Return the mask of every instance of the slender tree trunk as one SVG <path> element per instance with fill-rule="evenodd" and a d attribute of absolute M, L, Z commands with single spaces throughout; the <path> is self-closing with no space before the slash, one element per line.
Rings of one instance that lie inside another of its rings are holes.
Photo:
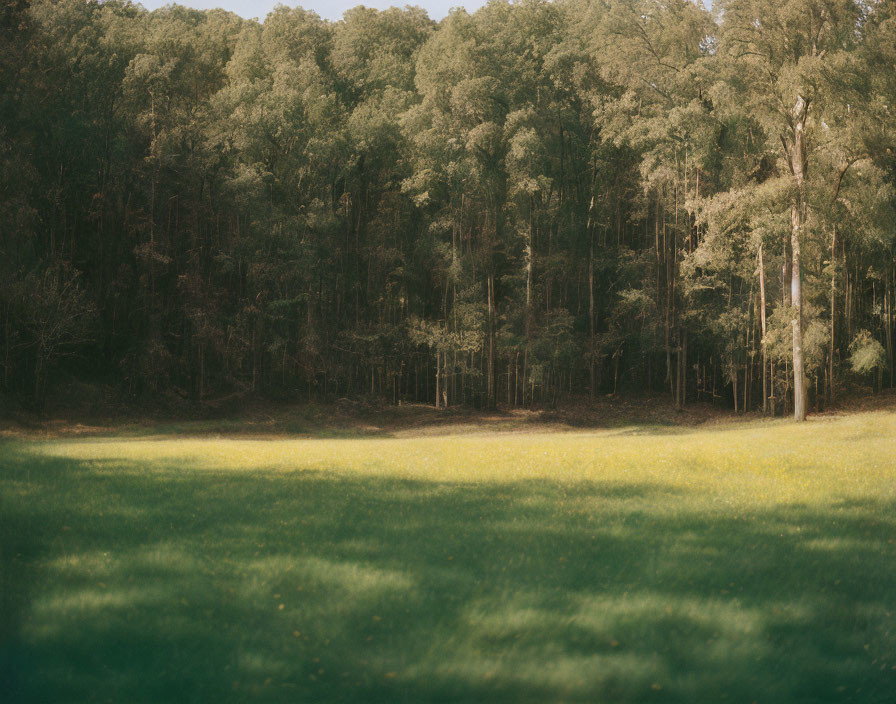
<path fill-rule="evenodd" d="M 800 247 L 801 232 L 804 224 L 803 203 L 798 203 L 792 210 L 793 227 L 792 242 L 793 259 L 792 294 L 792 312 L 791 323 L 793 338 L 794 411 L 794 419 L 798 421 L 805 421 L 807 409 L 807 390 L 804 366 L 803 343 L 803 318 L 800 261 L 801 254 Z"/>
<path fill-rule="evenodd" d="M 844 294 L 844 315 L 846 323 L 846 340 L 852 340 L 851 309 L 851 278 L 849 273 L 845 248 L 844 246 Z"/>
<path fill-rule="evenodd" d="M 831 258 L 832 279 L 831 283 L 830 316 L 830 347 L 828 365 L 828 405 L 834 401 L 835 393 L 834 368 L 836 329 L 835 325 L 836 279 L 836 271 L 837 263 L 836 259 L 837 229 L 836 225 L 834 225 L 832 237 Z"/>
<path fill-rule="evenodd" d="M 447 383 L 448 379 L 446 378 L 447 374 L 446 370 L 448 362 L 447 350 L 443 351 L 442 374 L 442 406 L 447 409 L 448 405 L 448 390 Z"/>
<path fill-rule="evenodd" d="M 677 311 L 675 306 L 676 292 L 676 286 L 678 278 L 678 239 L 680 231 L 679 222 L 679 195 L 680 191 L 679 174 L 679 161 L 678 152 L 676 149 L 676 178 L 673 190 L 674 214 L 674 228 L 670 239 L 672 259 L 670 297 L 672 304 L 672 319 L 678 333 L 678 340 L 676 360 L 676 374 L 675 403 L 678 410 L 682 410 L 684 403 L 683 397 L 685 366 L 685 362 L 683 357 L 684 343 L 684 334 L 683 326 L 677 318 Z"/>
<path fill-rule="evenodd" d="M 687 389 L 687 329 L 682 329 L 680 333 L 681 337 L 679 352 L 680 369 L 679 374 L 679 385 L 678 408 L 682 409 L 686 403 Z"/>
<path fill-rule="evenodd" d="M 495 408 L 496 402 L 495 367 L 495 312 L 494 289 L 494 275 L 490 272 L 487 277 L 488 295 L 488 349 L 487 372 L 487 403 L 490 410 Z"/>
<path fill-rule="evenodd" d="M 533 252 L 534 240 L 534 223 L 530 212 L 530 224 L 526 249 L 526 299 L 525 322 L 525 345 L 523 359 L 522 392 L 522 405 L 526 404 L 526 387 L 529 371 L 529 355 L 531 343 L 532 303 Z"/>
<path fill-rule="evenodd" d="M 885 317 L 884 331 L 886 338 L 886 345 L 888 364 L 889 386 L 893 388 L 893 375 L 894 369 L 893 362 L 891 324 L 892 322 L 891 299 L 891 287 L 890 272 L 887 270 L 885 281 L 885 301 L 883 306 Z"/>
<path fill-rule="evenodd" d="M 791 245 L 792 265 L 791 288 L 791 324 L 793 340 L 794 414 L 795 421 L 805 421 L 807 409 L 807 386 L 804 368 L 802 291 L 801 282 L 801 242 L 806 220 L 807 208 L 804 187 L 808 155 L 806 146 L 805 127 L 808 110 L 808 102 L 800 95 L 792 111 L 793 121 L 793 133 L 790 148 L 790 164 L 797 190 L 791 209 Z"/>
<path fill-rule="evenodd" d="M 663 257 L 664 283 L 664 346 L 666 362 L 666 374 L 665 381 L 669 386 L 670 393 L 674 400 L 675 391 L 671 360 L 671 337 L 670 318 L 671 314 L 669 254 L 668 239 L 665 218 L 665 214 L 663 214 L 662 223 Z M 657 216 L 659 225 L 660 209 L 658 208 Z"/>
<path fill-rule="evenodd" d="M 588 284 L 589 286 L 589 365 L 590 395 L 593 400 L 595 394 L 595 380 L 594 357 L 595 350 L 594 289 L 594 237 L 593 224 L 589 215 L 590 244 L 589 257 Z M 593 209 L 593 198 L 592 196 L 592 211 Z"/>
<path fill-rule="evenodd" d="M 619 372 L 619 360 L 618 349 L 616 354 L 614 354 L 614 375 L 613 396 L 615 397 L 617 393 L 617 389 Z"/>
<path fill-rule="evenodd" d="M 766 305 L 765 282 L 763 251 L 763 247 L 760 243 L 759 252 L 760 305 L 761 335 L 762 365 L 763 369 L 762 378 L 763 389 L 762 394 L 763 399 L 762 404 L 762 409 L 764 414 L 768 412 L 768 367 L 766 339 L 767 328 L 766 315 Z"/>
<path fill-rule="evenodd" d="M 730 362 L 731 366 L 732 376 L 732 382 L 734 406 L 734 410 L 735 414 L 739 414 L 738 399 L 738 374 L 736 364 L 732 358 Z"/>
<path fill-rule="evenodd" d="M 782 401 L 783 405 L 782 412 L 787 413 L 790 407 L 789 402 L 792 378 L 791 373 L 791 367 L 789 362 L 785 357 L 785 363 Z"/>
<path fill-rule="evenodd" d="M 755 309 L 754 284 L 751 279 L 749 298 L 750 306 L 745 344 L 746 357 L 745 364 L 744 395 L 743 402 L 744 412 L 748 412 L 751 407 L 751 398 L 750 391 L 752 384 L 753 359 L 752 352 L 754 345 L 751 339 L 755 326 Z"/>
<path fill-rule="evenodd" d="M 204 354 L 204 350 L 201 342 L 198 349 L 199 355 L 199 367 L 200 367 L 198 395 L 200 403 L 204 398 L 205 375 Z"/>
<path fill-rule="evenodd" d="M 440 389 L 441 371 L 441 352 L 437 349 L 436 371 L 435 376 L 435 382 L 436 386 L 435 393 L 435 405 L 436 409 L 440 409 L 440 395 L 441 387 Z"/>

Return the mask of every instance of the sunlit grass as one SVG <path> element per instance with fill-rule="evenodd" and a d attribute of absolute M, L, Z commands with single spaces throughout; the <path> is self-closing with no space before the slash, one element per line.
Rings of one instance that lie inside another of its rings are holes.
<path fill-rule="evenodd" d="M 245 472 L 262 469 L 269 472 L 325 471 L 340 476 L 404 479 L 457 483 L 500 483 L 534 480 L 568 483 L 589 482 L 658 483 L 664 486 L 717 491 L 721 500 L 740 504 L 769 506 L 769 502 L 824 502 L 833 495 L 884 498 L 896 494 L 893 464 L 896 453 L 896 413 L 870 413 L 800 425 L 782 421 L 684 432 L 675 429 L 633 427 L 586 433 L 529 433 L 431 436 L 414 438 L 302 439 L 272 439 L 254 440 L 221 438 L 88 440 L 49 443 L 33 450 L 46 455 L 94 463 L 96 471 L 116 472 L 120 462 L 173 464 L 179 469 Z"/>
<path fill-rule="evenodd" d="M 896 413 L 878 412 L 795 424 L 770 422 L 691 429 L 637 426 L 576 433 L 492 433 L 339 439 L 121 438 L 8 442 L 0 447 L 0 691 L 13 692 L 13 701 L 504 701 L 509 702 L 890 701 L 896 680 Z"/>

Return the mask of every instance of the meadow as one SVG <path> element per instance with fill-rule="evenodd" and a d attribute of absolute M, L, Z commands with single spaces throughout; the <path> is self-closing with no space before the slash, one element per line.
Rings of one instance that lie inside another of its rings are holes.
<path fill-rule="evenodd" d="M 893 702 L 896 681 L 896 412 L 881 411 L 821 418 L 799 425 L 779 420 L 691 428 L 635 425 L 595 430 L 451 430 L 352 438 L 125 436 L 90 438 L 10 438 L 0 441 L 0 685 L 10 702 Z"/>

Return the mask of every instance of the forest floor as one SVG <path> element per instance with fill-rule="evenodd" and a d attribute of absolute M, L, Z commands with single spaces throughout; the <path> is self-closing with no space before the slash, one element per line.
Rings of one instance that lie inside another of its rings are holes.
<path fill-rule="evenodd" d="M 438 409 L 426 404 L 390 404 L 342 399 L 333 403 L 282 404 L 256 401 L 221 406 L 205 405 L 186 413 L 161 412 L 150 414 L 131 409 L 112 414 L 88 413 L 79 408 L 58 410 L 40 415 L 23 412 L 0 414 L 0 437 L 14 437 L 169 436 L 314 437 L 406 437 L 468 433 L 477 434 L 500 432 L 560 432 L 585 429 L 617 428 L 629 425 L 690 428 L 735 423 L 780 420 L 768 418 L 757 411 L 739 415 L 720 403 L 703 400 L 689 403 L 682 409 L 676 409 L 668 394 L 638 394 L 631 396 L 589 398 L 585 396 L 575 397 L 553 408 L 522 409 L 501 407 L 490 412 L 461 407 Z M 876 394 L 860 394 L 842 399 L 833 410 L 809 415 L 811 420 L 828 419 L 832 416 L 869 410 L 896 409 L 896 389 L 888 389 Z"/>
<path fill-rule="evenodd" d="M 498 432 L 472 430 L 465 415 L 454 427 L 381 423 L 361 437 L 183 436 L 170 426 L 85 437 L 62 434 L 0 438 L 0 688 L 7 702 L 86 701 L 355 702 L 890 702 L 896 686 L 896 414 L 887 408 L 819 416 L 802 425 L 783 420 L 622 424 L 557 432 L 557 420 L 494 420 Z"/>

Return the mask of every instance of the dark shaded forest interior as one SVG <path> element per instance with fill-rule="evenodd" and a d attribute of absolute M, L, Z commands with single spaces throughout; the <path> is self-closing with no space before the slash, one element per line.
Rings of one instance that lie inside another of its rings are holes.
<path fill-rule="evenodd" d="M 472 15 L 458 9 L 436 24 L 419 8 L 349 11 L 339 23 L 281 5 L 260 24 L 221 10 L 199 11 L 173 5 L 153 12 L 120 0 L 2 0 L 0 21 L 0 406 L 41 411 L 75 394 L 87 405 L 183 408 L 241 398 L 318 402 L 344 398 L 479 409 L 553 407 L 576 398 L 664 393 L 677 406 L 708 399 L 735 410 L 804 417 L 846 395 L 894 386 L 894 284 L 896 280 L 896 10 L 893 3 L 871 0 L 717 0 L 713 14 L 688 0 L 495 0 Z"/>

